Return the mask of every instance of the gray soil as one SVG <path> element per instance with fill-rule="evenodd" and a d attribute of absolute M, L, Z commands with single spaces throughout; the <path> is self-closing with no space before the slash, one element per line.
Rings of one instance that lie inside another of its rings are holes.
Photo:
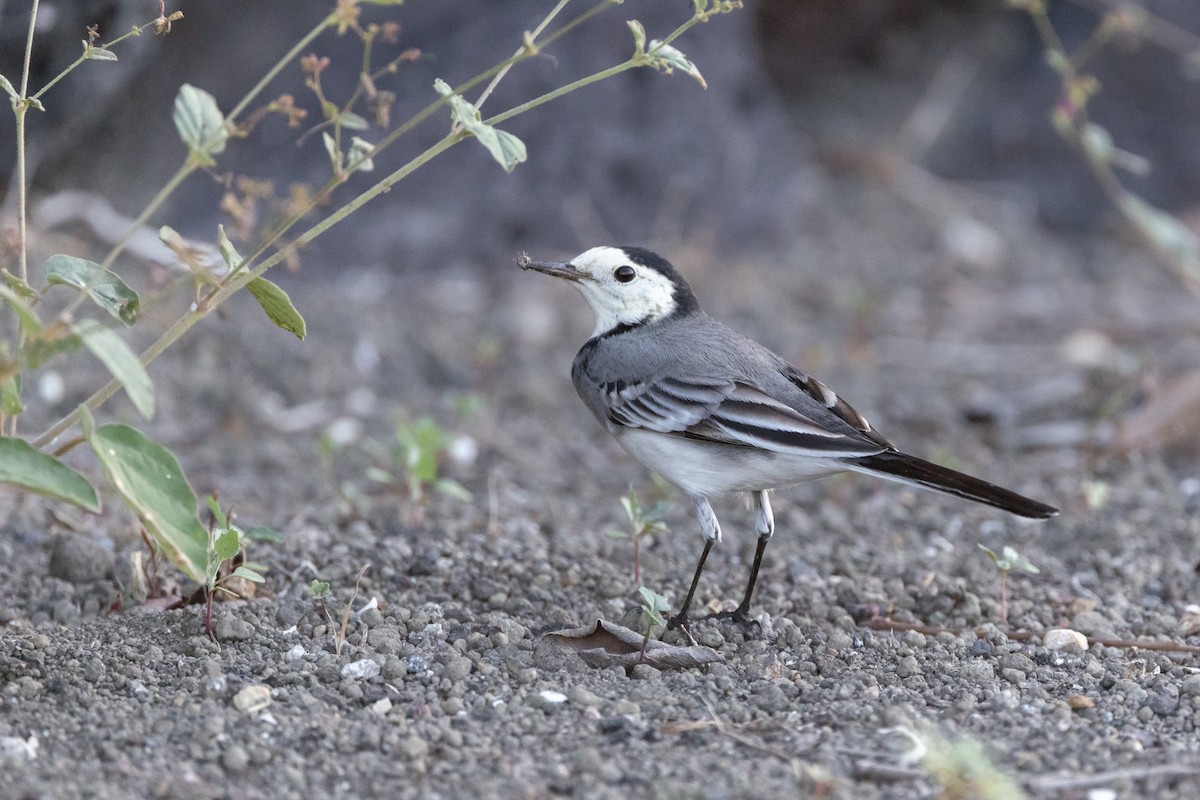
<path fill-rule="evenodd" d="M 512 251 L 418 274 L 359 265 L 280 276 L 310 324 L 305 343 L 271 327 L 246 297 L 205 323 L 153 369 L 160 410 L 149 432 L 178 454 L 195 488 L 234 505 L 241 523 L 273 526 L 283 541 L 254 545 L 250 556 L 271 568 L 252 600 L 218 603 L 214 639 L 204 635 L 202 605 L 164 610 L 156 598 L 180 590 L 171 567 L 160 563 L 149 601 L 139 604 L 134 563 L 147 557 L 128 515 L 112 497 L 96 518 L 5 491 L 0 502 L 0 798 L 612 797 L 982 797 L 1006 776 L 1032 797 L 1195 797 L 1200 777 L 1200 474 L 1195 421 L 1159 401 L 1195 368 L 1200 347 L 1197 302 L 1142 249 L 1111 234 L 1058 238 L 1016 205 L 952 187 L 956 208 L 991 227 L 995 240 L 953 224 L 879 184 L 805 162 L 801 216 L 782 255 L 709 250 L 703 230 L 666 230 L 641 242 L 669 256 L 690 279 L 706 309 L 830 384 L 900 447 L 1060 506 L 1061 517 L 1029 524 L 978 506 L 866 478 L 839 477 L 775 494 L 777 531 L 764 561 L 750 627 L 698 620 L 690 632 L 723 660 L 696 669 L 598 668 L 547 646 L 544 633 L 606 619 L 638 626 L 631 543 L 608 534 L 624 524 L 618 498 L 633 484 L 643 501 L 670 500 L 670 530 L 642 546 L 643 583 L 679 603 L 702 543 L 686 499 L 659 485 L 602 433 L 572 392 L 568 365 L 592 326 L 585 304 L 570 288 L 514 268 Z M 367 442 L 391 445 L 395 421 L 430 415 L 461 440 L 442 468 L 473 494 L 469 503 L 435 493 L 420 505 L 367 479 Z M 753 548 L 752 517 L 739 498 L 716 505 L 727 538 L 710 558 L 697 601 L 711 609 L 740 598 Z M 998 572 L 978 546 L 1015 548 L 1041 571 L 1009 576 L 1007 622 L 1001 619 Z M 69 411 L 96 383 L 81 360 L 58 412 Z M 1064 626 L 1089 636 L 1090 647 L 1047 648 L 1044 634 Z M 318 440 L 328 434 L 358 434 L 323 467 Z M 324 603 L 308 596 L 314 577 L 332 586 Z M 533 239 L 522 244 L 536 256 L 562 256 Z M 136 421 L 122 399 L 110 415 Z"/>

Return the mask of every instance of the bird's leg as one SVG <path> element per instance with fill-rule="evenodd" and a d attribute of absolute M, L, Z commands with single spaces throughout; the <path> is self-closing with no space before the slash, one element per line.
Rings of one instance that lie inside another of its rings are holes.
<path fill-rule="evenodd" d="M 750 604 L 764 552 L 774 530 L 774 521 L 767 491 L 753 491 L 756 528 L 758 535 L 756 550 L 752 564 L 749 579 L 742 601 L 734 611 L 713 616 L 727 617 L 739 623 L 745 623 L 748 619 Z"/>
<path fill-rule="evenodd" d="M 688 612 L 698 585 L 707 558 L 712 548 L 721 538 L 720 526 L 714 511 L 706 498 L 702 497 L 693 497 L 705 543 L 690 586 L 679 612 L 668 619 L 668 630 L 685 626 L 689 620 Z"/>

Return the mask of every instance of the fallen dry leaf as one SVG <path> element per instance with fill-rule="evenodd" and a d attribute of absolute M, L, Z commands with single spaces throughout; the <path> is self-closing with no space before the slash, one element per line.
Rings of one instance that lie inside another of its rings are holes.
<path fill-rule="evenodd" d="M 548 633 L 543 638 L 544 645 L 572 651 L 590 666 L 601 668 L 615 666 L 631 667 L 643 662 L 659 669 L 688 669 L 723 660 L 723 656 L 712 648 L 697 645 L 681 647 L 654 640 L 647 644 L 643 659 L 641 651 L 645 637 L 636 631 L 605 620 L 597 620 L 596 624 Z"/>

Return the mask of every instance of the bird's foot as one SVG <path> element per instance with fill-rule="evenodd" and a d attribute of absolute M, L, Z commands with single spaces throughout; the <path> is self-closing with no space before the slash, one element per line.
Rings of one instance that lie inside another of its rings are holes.
<path fill-rule="evenodd" d="M 711 619 L 718 620 L 723 622 L 728 621 L 740 627 L 744 631 L 748 631 L 752 626 L 760 634 L 763 630 L 762 624 L 758 619 L 750 618 L 748 606 L 740 605 L 731 611 L 721 611 L 710 614 L 704 619 Z"/>

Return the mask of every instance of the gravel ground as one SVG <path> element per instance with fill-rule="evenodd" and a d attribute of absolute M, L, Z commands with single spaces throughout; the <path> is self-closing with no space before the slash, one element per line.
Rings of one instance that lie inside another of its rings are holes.
<path fill-rule="evenodd" d="M 1195 302 L 1141 252 L 1114 241 L 1055 240 L 1008 207 L 971 200 L 1006 248 L 994 264 L 966 266 L 930 220 L 892 195 L 851 178 L 814 175 L 814 205 L 791 261 L 718 260 L 693 243 L 649 242 L 684 268 L 708 309 L 825 379 L 899 445 L 1062 506 L 1061 518 L 1029 525 L 974 506 L 860 478 L 839 478 L 777 494 L 777 534 L 766 556 L 751 630 L 703 621 L 692 632 L 724 659 L 707 667 L 675 671 L 592 667 L 545 644 L 544 633 L 606 619 L 636 625 L 631 544 L 605 534 L 622 523 L 617 499 L 632 483 L 643 498 L 672 500 L 671 534 L 654 537 L 643 550 L 644 582 L 678 602 L 702 543 L 684 500 L 660 489 L 591 422 L 571 389 L 567 367 L 592 322 L 572 290 L 516 271 L 507 252 L 472 271 L 421 277 L 365 268 L 339 277 L 284 280 L 310 322 L 310 340 L 295 344 L 237 301 L 154 369 L 162 410 L 151 432 L 178 453 L 199 492 L 218 490 L 246 524 L 271 524 L 284 538 L 251 553 L 272 568 L 254 600 L 219 604 L 215 640 L 202 636 L 202 608 L 113 603 L 142 548 L 114 501 L 94 519 L 5 493 L 0 504 L 0 624 L 0 796 L 202 798 L 359 797 L 983 797 L 1008 781 L 1035 797 L 1193 797 L 1200 768 L 1200 579 L 1200 469 L 1193 428 L 1164 446 L 1117 454 L 1103 444 L 1109 429 L 1193 366 L 1199 338 Z M 463 440 L 445 470 L 474 494 L 470 503 L 435 494 L 421 509 L 365 480 L 363 440 L 387 441 L 395 419 L 431 414 Z M 728 539 L 713 555 L 697 599 L 717 603 L 739 598 L 753 544 L 750 514 L 735 499 L 718 506 Z M 1010 579 L 1007 624 L 1000 619 L 997 572 L 976 545 L 1014 546 L 1042 570 Z M 322 470 L 316 440 L 328 430 L 361 435 Z M 1065 626 L 1093 638 L 1090 648 L 1047 644 L 1047 632 Z M 84 369 L 66 376 L 68 410 L 90 384 Z M 333 587 L 324 604 L 307 596 L 314 576 Z M 454 410 L 465 392 L 481 407 L 466 419 Z M 1131 640 L 1150 640 L 1175 650 L 1128 646 Z"/>

